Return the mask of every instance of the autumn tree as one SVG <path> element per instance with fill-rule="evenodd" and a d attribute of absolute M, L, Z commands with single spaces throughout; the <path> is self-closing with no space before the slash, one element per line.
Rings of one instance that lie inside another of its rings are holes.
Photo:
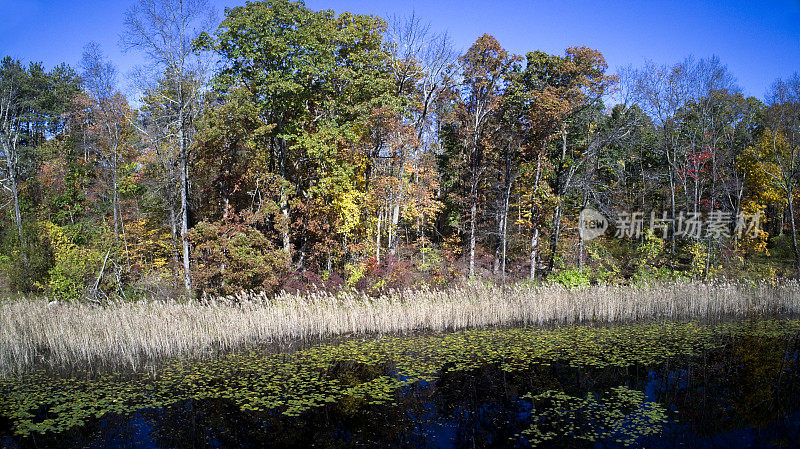
<path fill-rule="evenodd" d="M 558 248 L 564 204 L 562 199 L 572 187 L 576 174 L 593 155 L 603 140 L 576 142 L 571 146 L 570 136 L 578 132 L 578 141 L 586 131 L 576 129 L 575 124 L 592 125 L 578 119 L 589 110 L 601 106 L 603 96 L 616 81 L 615 76 L 606 75 L 607 65 L 603 56 L 599 51 L 584 47 L 571 47 L 566 50 L 564 56 L 549 55 L 540 51 L 528 53 L 523 78 L 525 84 L 531 93 L 532 103 L 528 117 L 533 131 L 553 165 L 554 172 L 550 180 L 556 200 L 553 216 L 550 244 L 550 259 L 549 266 L 552 271 Z"/>
<path fill-rule="evenodd" d="M 798 247 L 796 222 L 794 206 L 795 189 L 800 171 L 800 75 L 795 74 L 787 80 L 778 79 L 771 87 L 768 97 L 769 106 L 766 113 L 765 124 L 769 132 L 766 144 L 776 170 L 769 170 L 768 165 L 761 165 L 763 172 L 775 180 L 784 192 L 787 208 L 796 270 L 800 273 L 800 251 Z"/>
<path fill-rule="evenodd" d="M 26 87 L 29 75 L 19 62 L 5 56 L 0 65 L 0 118 L 0 140 L 4 165 L 4 169 L 2 181 L 4 189 L 8 191 L 12 197 L 15 222 L 20 250 L 25 263 L 27 263 L 27 254 L 24 248 L 24 243 L 19 193 L 20 171 L 23 132 L 23 125 L 25 117 Z"/>
<path fill-rule="evenodd" d="M 383 110 L 392 119 L 397 101 L 388 72 L 387 57 L 382 38 L 386 23 L 376 17 L 348 14 L 336 15 L 331 11 L 311 11 L 300 2 L 274 1 L 248 5 L 230 10 L 212 40 L 208 44 L 227 62 L 215 81 L 221 102 L 232 102 L 247 107 L 249 130 L 239 134 L 237 145 L 247 147 L 251 158 L 240 187 L 252 195 L 251 207 L 261 222 L 251 224 L 277 239 L 280 247 L 298 270 L 306 269 L 311 254 L 317 263 L 329 266 L 334 261 L 342 263 L 366 235 L 368 225 L 360 207 L 367 199 L 367 187 L 375 184 L 371 172 L 383 140 L 367 138 Z"/>
<path fill-rule="evenodd" d="M 36 149 L 50 137 L 62 133 L 64 126 L 63 116 L 77 88 L 77 76 L 68 66 L 60 65 L 47 72 L 40 63 L 32 63 L 26 68 L 18 61 L 5 56 L 0 63 L 0 159 L 4 165 L 0 169 L 0 187 L 10 196 L 16 239 L 14 252 L 20 259 L 19 271 L 21 283 L 32 283 L 29 263 L 31 256 L 29 248 L 37 238 L 35 230 L 26 238 L 25 218 L 23 214 L 22 198 L 27 182 L 34 179 L 42 159 Z"/>
<path fill-rule="evenodd" d="M 180 200 L 179 211 L 184 285 L 187 291 L 191 291 L 191 277 L 188 233 L 190 224 L 189 183 L 189 152 L 194 136 L 195 121 L 200 111 L 200 98 L 206 70 L 194 47 L 194 41 L 213 24 L 213 10 L 206 0 L 140 0 L 137 4 L 129 9 L 125 18 L 125 31 L 121 37 L 125 50 L 138 50 L 147 57 L 148 66 L 140 69 L 139 81 L 152 93 L 156 95 L 162 106 L 156 110 L 163 114 L 159 118 L 164 122 L 158 136 L 149 135 L 155 146 L 161 144 L 164 138 L 169 138 L 170 144 L 176 147 L 176 161 L 179 168 L 179 183 L 176 187 Z"/>
<path fill-rule="evenodd" d="M 83 69 L 82 80 L 87 95 L 89 111 L 92 120 L 91 133 L 96 140 L 95 150 L 103 165 L 110 174 L 110 184 L 114 234 L 116 239 L 121 232 L 122 220 L 119 202 L 119 175 L 120 165 L 125 161 L 127 140 L 130 136 L 132 114 L 125 98 L 117 89 L 116 70 L 112 64 L 105 59 L 99 46 L 94 42 L 86 47 L 81 64 Z"/>
<path fill-rule="evenodd" d="M 394 18 L 390 23 L 386 33 L 387 46 L 390 53 L 388 61 L 389 71 L 395 83 L 398 107 L 393 110 L 398 115 L 393 138 L 400 143 L 393 146 L 391 167 L 396 178 L 395 187 L 390 192 L 388 220 L 389 250 L 392 255 L 396 253 L 399 237 L 399 222 L 402 210 L 416 212 L 417 208 L 405 208 L 403 204 L 414 199 L 407 194 L 415 188 L 408 184 L 412 178 L 406 169 L 410 163 L 412 170 L 431 168 L 421 166 L 420 162 L 432 160 L 426 156 L 437 135 L 431 126 L 435 123 L 436 103 L 455 84 L 458 66 L 457 57 L 447 34 L 431 32 L 429 25 L 413 14 L 406 18 Z M 424 215 L 416 217 L 424 222 Z M 387 133 L 377 129 L 377 133 Z M 380 236 L 376 243 L 380 246 Z M 380 214 L 377 221 L 382 222 Z M 419 184 L 415 190 L 419 192 Z"/>
<path fill-rule="evenodd" d="M 468 179 L 470 228 L 469 247 L 469 277 L 475 276 L 475 255 L 479 197 L 486 168 L 484 161 L 487 133 L 487 126 L 493 114 L 499 106 L 506 81 L 505 77 L 517 59 L 502 48 L 494 37 L 483 34 L 468 50 L 461 58 L 464 90 L 464 97 L 459 118 L 464 127 L 464 137 L 468 155 Z"/>

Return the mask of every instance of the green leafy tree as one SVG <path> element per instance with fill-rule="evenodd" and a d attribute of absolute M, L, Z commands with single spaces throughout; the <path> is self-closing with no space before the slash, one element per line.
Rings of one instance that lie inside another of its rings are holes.
<path fill-rule="evenodd" d="M 252 209 L 266 211 L 265 223 L 257 225 L 268 234 L 276 233 L 282 249 L 293 258 L 298 268 L 304 267 L 312 247 L 316 255 L 346 255 L 352 242 L 366 235 L 367 224 L 357 206 L 365 199 L 370 153 L 364 150 L 370 115 L 374 110 L 396 102 L 387 65 L 387 56 L 382 39 L 385 23 L 379 18 L 345 13 L 338 16 L 331 11 L 311 11 L 302 2 L 268 1 L 231 9 L 213 39 L 204 37 L 205 45 L 213 47 L 226 63 L 215 82 L 224 102 L 227 98 L 253 106 L 250 117 L 258 124 L 248 138 L 253 157 L 248 173 L 247 191 L 253 192 Z M 242 94 L 248 99 L 235 99 Z"/>

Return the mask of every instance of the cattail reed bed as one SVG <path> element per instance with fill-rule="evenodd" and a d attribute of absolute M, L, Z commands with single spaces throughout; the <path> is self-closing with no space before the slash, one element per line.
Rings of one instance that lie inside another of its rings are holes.
<path fill-rule="evenodd" d="M 565 324 L 587 322 L 611 323 L 644 320 L 719 320 L 732 317 L 761 316 L 795 316 L 800 310 L 800 282 L 787 281 L 779 284 L 763 283 L 751 284 L 720 282 L 676 282 L 641 287 L 605 285 L 570 290 L 557 285 L 500 287 L 472 284 L 441 291 L 425 290 L 394 292 L 375 298 L 356 293 L 315 293 L 303 295 L 281 294 L 271 298 L 261 294 L 247 294 L 189 302 L 148 300 L 101 305 L 56 302 L 45 299 L 13 299 L 0 302 L 0 372 L 7 373 L 21 370 L 43 363 L 56 368 L 94 364 L 126 365 L 135 368 L 151 361 L 180 356 L 200 357 L 214 350 L 231 350 L 253 344 L 348 335 L 399 333 L 423 330 L 439 332 L 480 326 Z"/>

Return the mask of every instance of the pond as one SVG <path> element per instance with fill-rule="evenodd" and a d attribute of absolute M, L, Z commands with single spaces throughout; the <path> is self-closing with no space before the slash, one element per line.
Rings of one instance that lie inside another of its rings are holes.
<path fill-rule="evenodd" d="M 149 373 L 61 374 L 41 370 L 0 380 L 0 447 L 376 447 L 452 448 L 469 447 L 649 447 L 800 447 L 800 320 L 765 319 L 713 324 L 690 322 L 557 327 L 546 329 L 531 327 L 479 329 L 444 334 L 376 337 L 317 344 L 288 353 L 254 349 L 201 361 L 170 361 Z"/>

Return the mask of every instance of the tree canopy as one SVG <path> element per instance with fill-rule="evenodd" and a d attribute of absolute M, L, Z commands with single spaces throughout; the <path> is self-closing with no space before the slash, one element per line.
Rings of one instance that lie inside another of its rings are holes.
<path fill-rule="evenodd" d="M 533 49 L 522 56 L 508 52 L 494 36 L 483 34 L 462 54 L 454 50 L 446 33 L 435 33 L 419 17 L 389 18 L 308 8 L 302 1 L 265 0 L 230 8 L 217 27 L 204 0 L 139 0 L 126 14 L 123 45 L 148 59 L 136 80 L 143 94 L 135 99 L 123 95 L 114 66 L 94 43 L 88 45 L 78 71 L 61 64 L 51 70 L 5 57 L 0 64 L 0 274 L 0 289 L 43 292 L 68 299 L 233 294 L 243 290 L 290 290 L 354 288 L 375 294 L 393 288 L 442 287 L 468 277 L 503 282 L 546 279 L 571 285 L 592 282 L 642 282 L 662 278 L 723 276 L 764 277 L 800 275 L 795 192 L 800 176 L 800 77 L 778 80 L 764 100 L 742 96 L 732 74 L 718 58 L 693 59 L 662 66 L 650 63 L 611 74 L 600 50 L 573 46 L 556 55 Z M 606 221 L 605 235 L 585 234 L 584 217 Z"/>

